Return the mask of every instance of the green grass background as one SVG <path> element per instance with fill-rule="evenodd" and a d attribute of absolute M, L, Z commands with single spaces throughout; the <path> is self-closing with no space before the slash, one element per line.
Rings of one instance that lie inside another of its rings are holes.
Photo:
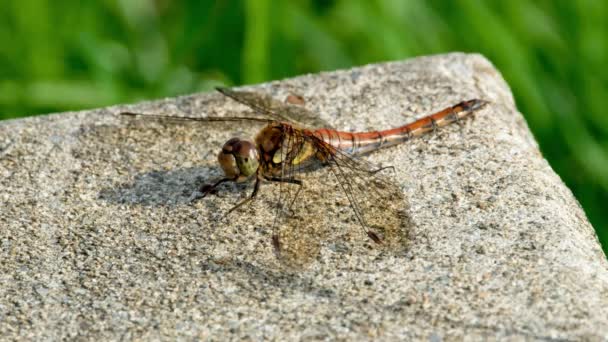
<path fill-rule="evenodd" d="M 247 84 L 313 72 L 451 51 L 470 51 L 483 53 L 497 66 L 511 86 L 520 109 L 524 114 L 547 159 L 583 205 L 607 252 L 608 250 L 608 167 L 608 39 L 608 2 L 596 0 L 481 1 L 469 0 L 441 1 L 371 0 L 305 1 L 235 0 L 216 1 L 124 0 L 71 1 L 67 0 L 4 0 L 0 8 L 0 115 L 1 119 L 59 111 L 89 108 L 208 90 L 219 84 Z"/>

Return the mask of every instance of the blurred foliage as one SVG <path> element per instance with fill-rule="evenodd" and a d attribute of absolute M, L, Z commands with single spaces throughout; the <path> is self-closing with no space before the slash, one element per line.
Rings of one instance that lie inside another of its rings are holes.
<path fill-rule="evenodd" d="M 490 1 L 467 0 L 447 1 L 359 0 L 312 1 L 226 0 L 222 1 L 118 0 L 79 1 L 59 0 L 5 0 L 0 8 L 0 118 L 95 107 L 207 90 L 218 84 L 244 84 L 282 78 L 299 74 L 451 51 L 480 52 L 493 61 L 512 87 L 520 109 L 525 115 L 547 159 L 580 200 L 608 251 L 608 215 L 603 214 L 608 203 L 608 114 L 601 114 L 608 103 L 608 2 L 588 0 Z"/>

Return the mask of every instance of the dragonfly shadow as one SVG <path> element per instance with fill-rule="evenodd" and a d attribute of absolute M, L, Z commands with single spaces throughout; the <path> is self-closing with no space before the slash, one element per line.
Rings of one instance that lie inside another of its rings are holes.
<path fill-rule="evenodd" d="M 102 189 L 99 194 L 99 198 L 108 202 L 124 204 L 135 204 L 147 206 L 158 206 L 163 205 L 174 206 L 188 204 L 193 193 L 203 185 L 215 178 L 219 177 L 217 168 L 201 167 L 192 167 L 180 169 L 164 171 L 152 171 L 137 175 L 132 182 L 122 184 L 116 187 Z"/>

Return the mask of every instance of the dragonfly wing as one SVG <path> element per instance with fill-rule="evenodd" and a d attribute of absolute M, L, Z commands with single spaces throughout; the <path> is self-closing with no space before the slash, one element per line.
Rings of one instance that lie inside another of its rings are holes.
<path fill-rule="evenodd" d="M 392 167 L 381 168 L 362 159 L 357 159 L 345 152 L 335 148 L 317 137 L 312 136 L 307 138 L 315 142 L 316 148 L 325 152 L 329 171 L 334 178 L 340 189 L 347 199 L 355 219 L 366 235 L 383 247 L 396 251 L 404 251 L 407 246 L 407 237 L 411 222 L 409 215 L 409 206 L 401 190 L 395 181 L 391 178 Z"/>
<path fill-rule="evenodd" d="M 217 88 L 218 91 L 240 103 L 245 105 L 257 112 L 273 118 L 278 121 L 289 122 L 295 123 L 302 127 L 315 128 L 332 128 L 327 122 L 320 118 L 318 114 L 310 111 L 301 105 L 295 105 L 277 101 L 268 95 L 260 93 L 243 91 L 238 91 L 225 88 Z"/>
<path fill-rule="evenodd" d="M 117 114 L 127 117 L 139 117 L 164 121 L 180 122 L 201 122 L 205 123 L 218 122 L 251 122 L 270 123 L 274 121 L 291 122 L 301 126 L 305 126 L 311 128 L 332 128 L 329 124 L 323 120 L 316 114 L 299 105 L 292 105 L 274 100 L 269 96 L 264 94 L 244 91 L 236 91 L 226 88 L 216 88 L 224 95 L 231 98 L 236 101 L 249 107 L 254 110 L 255 115 L 246 117 L 199 117 L 175 115 L 169 115 L 153 113 L 133 112 L 125 111 Z"/>
<path fill-rule="evenodd" d="M 305 184 L 299 189 L 293 186 L 287 186 L 281 191 L 282 197 L 279 208 L 284 211 L 278 214 L 273 230 L 273 244 L 276 255 L 282 264 L 291 268 L 299 269 L 313 262 L 319 254 L 321 246 L 328 236 L 327 213 L 327 208 L 323 208 L 322 197 Z M 308 205 L 312 201 L 318 202 L 313 205 Z"/>
<path fill-rule="evenodd" d="M 281 106 L 283 115 L 289 118 L 290 120 L 300 124 L 302 126 L 310 128 L 333 128 L 330 124 L 321 118 L 318 114 L 308 110 L 302 105 L 298 105 L 284 104 L 277 102 Z"/>
<path fill-rule="evenodd" d="M 275 220 L 273 224 L 273 243 L 277 256 L 282 264 L 296 269 L 308 265 L 316 258 L 319 253 L 321 242 L 325 240 L 328 234 L 326 220 L 328 216 L 326 199 L 310 185 L 306 170 L 311 166 L 309 165 L 283 163 L 280 174 L 275 176 L 279 190 L 277 194 Z M 282 161 L 286 159 L 289 152 L 297 149 L 304 141 L 303 136 L 295 134 L 284 137 L 282 150 L 286 154 L 281 156 Z"/>
<path fill-rule="evenodd" d="M 302 163 L 296 165 L 284 163 L 280 176 L 283 180 L 296 178 L 302 181 L 302 186 L 283 183 L 279 184 L 278 198 L 273 232 L 279 241 L 277 248 L 280 260 L 285 264 L 296 266 L 306 265 L 317 256 L 322 242 L 331 238 L 340 233 L 339 228 L 344 225 L 336 222 L 336 218 L 342 217 L 345 222 L 353 222 L 362 229 L 354 233 L 364 240 L 369 237 L 378 242 L 378 246 L 393 252 L 403 252 L 407 246 L 407 233 L 411 223 L 408 214 L 408 207 L 402 192 L 388 174 L 391 170 L 380 170 L 372 164 L 363 160 L 358 160 L 315 137 L 296 130 L 292 136 L 286 137 L 283 143 L 286 147 L 284 151 L 292 151 L 307 142 L 329 157 L 325 162 Z M 288 156 L 282 156 L 283 161 Z"/>
<path fill-rule="evenodd" d="M 152 113 L 130 112 L 120 112 L 119 115 L 129 117 L 149 118 L 161 121 L 176 122 L 204 122 L 208 123 L 213 122 L 249 122 L 270 123 L 274 121 L 273 119 L 261 117 L 200 117 L 182 116 L 168 115 Z"/>

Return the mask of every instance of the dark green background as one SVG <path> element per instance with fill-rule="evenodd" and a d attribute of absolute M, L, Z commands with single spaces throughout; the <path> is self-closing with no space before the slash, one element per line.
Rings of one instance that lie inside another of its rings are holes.
<path fill-rule="evenodd" d="M 299 74 L 451 51 L 471 51 L 483 53 L 497 66 L 512 87 L 518 104 L 540 144 L 544 155 L 581 202 L 598 233 L 606 251 L 608 246 L 608 215 L 603 214 L 608 204 L 608 114 L 604 109 L 608 104 L 608 2 L 599 0 L 527 1 L 407 1 L 403 0 L 281 1 L 258 0 L 242 1 L 101 0 L 93 1 L 45 0 L 4 0 L 0 8 L 0 118 L 95 107 L 208 90 L 219 84 L 244 84 L 282 78 Z"/>

